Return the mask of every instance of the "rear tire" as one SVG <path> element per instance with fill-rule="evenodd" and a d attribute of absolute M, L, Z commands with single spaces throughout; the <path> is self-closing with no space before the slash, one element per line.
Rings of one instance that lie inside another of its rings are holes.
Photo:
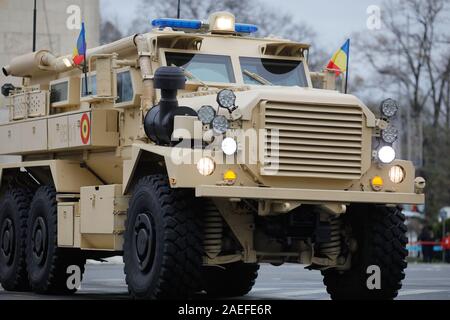
<path fill-rule="evenodd" d="M 402 281 L 405 277 L 404 271 L 407 267 L 406 258 L 408 254 L 406 247 L 407 242 L 405 221 L 405 217 L 398 208 L 390 208 L 382 206 L 368 205 L 351 206 L 345 217 L 347 224 L 351 226 L 353 237 L 357 240 L 358 248 L 352 259 L 352 266 L 350 270 L 341 272 L 332 269 L 323 272 L 325 284 L 328 292 L 333 300 L 390 300 L 396 297 L 402 285 Z M 372 273 L 368 274 L 368 267 L 373 265 L 378 266 L 381 272 L 381 289 L 368 290 L 367 285 L 367 280 Z"/>
<path fill-rule="evenodd" d="M 136 186 L 129 206 L 124 239 L 124 257 L 126 280 L 131 296 L 136 299 L 162 299 L 189 298 L 200 289 L 200 274 L 202 263 L 202 235 L 198 219 L 192 209 L 193 195 L 188 195 L 185 191 L 172 189 L 169 184 L 167 176 L 163 175 L 153 175 L 141 179 Z"/>
<path fill-rule="evenodd" d="M 5 290 L 10 291 L 25 291 L 29 290 L 28 278 L 26 268 L 25 250 L 26 244 L 27 220 L 30 200 L 25 190 L 17 188 L 7 191 L 3 197 L 0 204 L 0 282 Z"/>
<path fill-rule="evenodd" d="M 246 264 L 242 262 L 237 262 L 218 267 L 212 266 L 204 267 L 202 272 L 204 281 L 204 288 L 207 294 L 212 297 L 240 297 L 249 293 L 252 289 L 258 276 L 259 264 Z"/>
<path fill-rule="evenodd" d="M 33 291 L 37 293 L 48 294 L 71 294 L 77 291 L 77 288 L 68 288 L 67 281 L 70 275 L 68 272 L 68 266 L 78 266 L 82 276 L 84 269 L 85 259 L 80 251 L 76 249 L 70 249 L 58 248 L 57 243 L 57 210 L 56 193 L 54 187 L 43 186 L 38 189 L 31 203 L 28 222 L 27 243 L 27 267 L 30 284 Z"/>

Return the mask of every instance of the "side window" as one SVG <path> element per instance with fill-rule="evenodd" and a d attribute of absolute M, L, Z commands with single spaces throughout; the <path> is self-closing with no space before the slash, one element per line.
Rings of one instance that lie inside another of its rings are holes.
<path fill-rule="evenodd" d="M 132 80 L 131 76 L 130 71 L 124 71 L 126 72 L 121 72 L 117 73 L 117 92 L 118 98 L 116 101 L 116 103 L 128 102 L 133 100 L 134 96 Z"/>
<path fill-rule="evenodd" d="M 81 78 L 81 97 L 86 97 L 92 95 L 96 95 L 97 93 L 97 80 L 96 75 L 94 75 L 88 76 L 88 86 L 89 92 L 86 93 L 86 83 L 84 74 Z"/>
<path fill-rule="evenodd" d="M 51 85 L 50 90 L 51 94 L 50 95 L 50 102 L 53 103 L 63 102 L 68 100 L 68 81 L 64 81 L 66 82 L 63 82 Z"/>

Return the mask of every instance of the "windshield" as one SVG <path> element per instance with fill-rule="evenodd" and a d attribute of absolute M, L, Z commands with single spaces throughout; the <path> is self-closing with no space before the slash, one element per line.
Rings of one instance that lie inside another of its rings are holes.
<path fill-rule="evenodd" d="M 232 83 L 236 83 L 230 56 L 199 54 L 197 54 L 166 52 L 166 61 L 168 66 L 174 66 L 181 67 L 191 73 L 194 77 L 206 82 Z"/>
<path fill-rule="evenodd" d="M 302 61 L 294 60 L 286 60 L 266 59 L 241 57 L 240 60 L 241 67 L 245 84 L 254 84 L 258 85 L 265 84 L 281 86 L 294 86 L 307 87 L 308 84 L 304 68 Z M 262 83 L 265 79 L 266 83 Z"/>

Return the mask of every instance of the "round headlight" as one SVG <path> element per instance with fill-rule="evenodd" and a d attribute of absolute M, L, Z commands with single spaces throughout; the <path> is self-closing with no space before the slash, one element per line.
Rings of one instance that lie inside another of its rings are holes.
<path fill-rule="evenodd" d="M 389 118 L 393 117 L 397 114 L 398 110 L 398 105 L 396 101 L 392 99 L 385 99 L 381 104 L 381 110 L 384 116 L 389 117 Z"/>
<path fill-rule="evenodd" d="M 226 117 L 224 116 L 216 116 L 213 121 L 212 123 L 213 131 L 217 134 L 222 134 L 226 133 L 229 128 L 229 123 Z"/>
<path fill-rule="evenodd" d="M 200 174 L 204 176 L 209 176 L 213 174 L 215 170 L 216 165 L 214 160 L 208 157 L 203 157 L 205 158 L 201 158 L 197 164 L 197 168 Z"/>
<path fill-rule="evenodd" d="M 396 184 L 399 184 L 404 181 L 405 176 L 405 172 L 403 168 L 399 166 L 393 166 L 389 171 L 389 177 L 392 182 Z"/>
<path fill-rule="evenodd" d="M 222 150 L 226 155 L 230 156 L 236 153 L 237 149 L 237 143 L 233 138 L 229 138 L 229 137 L 223 140 L 221 145 L 222 149 Z"/>
<path fill-rule="evenodd" d="M 232 91 L 228 89 L 224 89 L 218 93 L 217 100 L 218 104 L 223 108 L 230 110 L 234 107 L 235 107 L 236 97 L 236 96 L 233 91 Z"/>
<path fill-rule="evenodd" d="M 391 144 L 398 140 L 398 131 L 395 127 L 389 126 L 389 127 L 382 131 L 381 134 L 382 139 L 387 143 Z"/>
<path fill-rule="evenodd" d="M 204 106 L 202 106 L 198 111 L 198 116 L 201 122 L 206 125 L 207 124 L 211 124 L 214 119 L 216 115 L 216 111 L 214 110 L 212 106 L 206 105 Z"/>
<path fill-rule="evenodd" d="M 381 162 L 385 164 L 388 164 L 395 160 L 396 156 L 396 153 L 394 149 L 390 146 L 383 146 L 378 152 L 378 157 Z"/>

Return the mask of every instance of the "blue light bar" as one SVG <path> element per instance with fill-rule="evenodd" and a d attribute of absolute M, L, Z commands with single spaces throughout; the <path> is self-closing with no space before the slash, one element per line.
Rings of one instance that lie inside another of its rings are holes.
<path fill-rule="evenodd" d="M 152 21 L 152 26 L 159 28 L 164 28 L 168 27 L 178 29 L 200 29 L 202 26 L 202 22 L 199 20 L 193 20 L 177 19 L 163 18 L 159 18 L 161 19 L 156 19 Z"/>
<path fill-rule="evenodd" d="M 237 23 L 236 25 L 235 23 L 235 31 L 239 33 L 255 33 L 258 31 L 258 27 L 256 25 L 248 24 L 241 24 Z"/>

